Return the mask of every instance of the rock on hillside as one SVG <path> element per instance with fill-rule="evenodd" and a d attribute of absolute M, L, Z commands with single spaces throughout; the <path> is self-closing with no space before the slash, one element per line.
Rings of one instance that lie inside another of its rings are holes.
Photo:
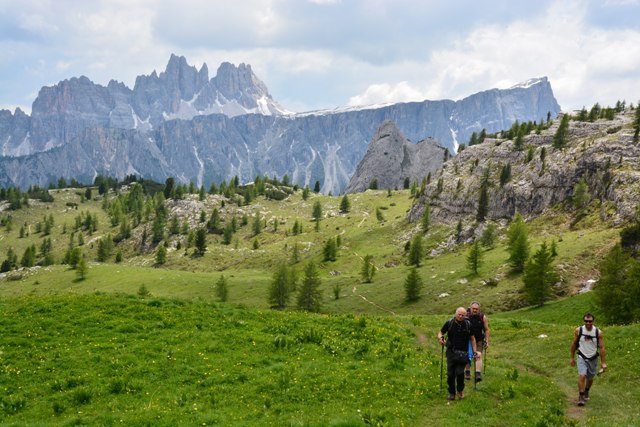
<path fill-rule="evenodd" d="M 408 215 L 410 221 L 417 221 L 421 216 L 426 203 L 430 204 L 432 218 L 438 222 L 451 223 L 477 215 L 481 178 L 487 173 L 489 178 L 487 219 L 494 220 L 505 218 L 510 219 L 519 211 L 525 218 L 536 216 L 553 205 L 569 201 L 579 180 L 583 177 L 588 185 L 590 198 L 603 200 L 601 211 L 602 216 L 613 215 L 612 220 L 616 222 L 632 218 L 640 201 L 640 147 L 633 143 L 633 130 L 631 126 L 633 110 L 616 115 L 614 120 L 599 120 L 594 123 L 571 121 L 565 149 L 554 149 L 552 145 L 553 137 L 559 125 L 560 119 L 538 135 L 533 132 L 524 138 L 524 149 L 520 151 L 514 149 L 514 141 L 501 139 L 487 139 L 484 143 L 467 148 L 454 158 L 444 164 L 412 207 Z M 500 180 L 502 168 L 507 165 L 511 165 L 511 179 L 501 187 Z M 528 156 L 530 151 L 532 155 L 529 161 Z"/>
<path fill-rule="evenodd" d="M 438 142 L 430 138 L 414 144 L 407 139 L 392 121 L 385 121 L 377 130 L 369 146 L 365 155 L 359 164 L 344 193 L 352 193 L 365 191 L 369 186 L 372 180 L 377 179 L 379 189 L 387 189 L 402 188 L 405 178 L 409 178 L 411 182 L 422 180 L 425 176 L 441 167 L 445 156 L 446 148 L 440 146 Z"/>

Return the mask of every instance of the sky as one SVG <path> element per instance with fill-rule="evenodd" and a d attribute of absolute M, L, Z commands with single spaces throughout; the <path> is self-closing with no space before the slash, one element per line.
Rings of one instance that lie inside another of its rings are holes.
<path fill-rule="evenodd" d="M 171 54 L 185 57 L 188 63 L 199 68 L 206 62 L 211 79 L 222 62 L 250 64 L 255 74 L 265 83 L 274 99 L 291 112 L 383 103 L 463 98 L 477 92 L 494 88 L 507 88 L 530 78 L 548 76 L 557 101 L 565 112 L 598 103 L 612 106 L 619 100 L 637 104 L 640 99 L 640 0 L 525 1 L 521 0 L 191 0 L 0 0 L 0 109 L 29 111 L 41 87 L 83 75 L 105 87 L 112 78 L 133 89 L 136 76 L 164 71 Z"/>

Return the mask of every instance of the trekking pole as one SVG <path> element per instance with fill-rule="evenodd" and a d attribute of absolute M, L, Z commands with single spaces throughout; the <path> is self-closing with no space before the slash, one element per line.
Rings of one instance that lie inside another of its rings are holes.
<path fill-rule="evenodd" d="M 443 388 L 443 367 L 444 349 L 444 345 L 442 345 L 441 354 L 441 362 L 440 381 L 440 392 L 442 392 Z"/>
<path fill-rule="evenodd" d="M 488 347 L 486 347 L 482 350 L 484 350 L 483 355 L 483 375 L 487 374 L 486 373 L 486 360 Z"/>
<path fill-rule="evenodd" d="M 477 382 L 476 365 L 476 357 L 474 353 L 473 359 L 473 363 L 474 381 L 474 385 L 473 389 L 476 390 L 477 390 Z"/>

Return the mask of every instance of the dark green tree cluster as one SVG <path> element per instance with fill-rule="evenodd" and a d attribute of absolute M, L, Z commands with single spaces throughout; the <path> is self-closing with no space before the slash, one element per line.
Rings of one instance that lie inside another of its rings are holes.
<path fill-rule="evenodd" d="M 215 292 L 217 299 L 221 302 L 225 302 L 228 300 L 229 294 L 228 286 L 228 282 L 224 275 L 221 275 L 219 279 L 216 281 L 215 288 Z"/>
<path fill-rule="evenodd" d="M 368 254 L 364 257 L 361 272 L 361 278 L 364 283 L 373 283 L 373 278 L 375 274 L 375 267 L 373 263 L 373 257 Z"/>
<path fill-rule="evenodd" d="M 624 111 L 624 104 L 619 101 L 615 107 L 602 107 L 599 103 L 595 103 L 589 111 L 584 107 L 580 110 L 574 118 L 576 121 L 589 122 L 593 122 L 599 119 L 614 120 L 616 112 Z"/>
<path fill-rule="evenodd" d="M 324 246 L 323 251 L 323 260 L 326 262 L 332 262 L 337 260 L 338 246 L 335 238 L 331 237 L 327 241 Z"/>

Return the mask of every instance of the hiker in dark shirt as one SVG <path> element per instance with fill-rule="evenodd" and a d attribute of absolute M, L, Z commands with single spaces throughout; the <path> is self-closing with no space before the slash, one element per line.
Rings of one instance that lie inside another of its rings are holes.
<path fill-rule="evenodd" d="M 471 303 L 470 307 L 467 311 L 467 318 L 471 324 L 471 330 L 476 340 L 477 350 L 478 350 L 475 357 L 475 382 L 479 382 L 483 380 L 481 375 L 483 363 L 482 353 L 489 345 L 490 333 L 488 319 L 484 313 L 480 311 L 480 304 L 475 301 Z M 465 370 L 465 379 L 470 381 L 471 377 L 470 369 L 472 364 L 468 364 Z"/>
<path fill-rule="evenodd" d="M 459 399 L 463 399 L 465 383 L 464 378 L 464 369 L 469 360 L 468 348 L 470 339 L 474 356 L 476 352 L 476 343 L 475 338 L 471 332 L 471 327 L 470 323 L 466 318 L 466 308 L 460 307 L 456 310 L 455 317 L 445 322 L 438 334 L 438 340 L 443 347 L 446 344 L 447 368 L 448 400 L 455 400 L 456 392 Z M 446 342 L 444 336 L 447 336 Z"/>

